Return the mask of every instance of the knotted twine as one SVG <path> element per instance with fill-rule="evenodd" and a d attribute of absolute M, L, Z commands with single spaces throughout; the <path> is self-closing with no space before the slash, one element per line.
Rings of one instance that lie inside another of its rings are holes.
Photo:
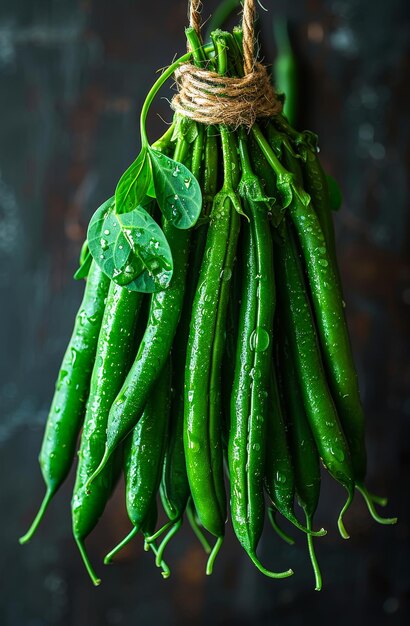
<path fill-rule="evenodd" d="M 189 63 L 181 65 L 175 73 L 178 90 L 171 103 L 172 108 L 178 113 L 205 125 L 221 124 L 251 127 L 255 122 L 257 118 L 270 117 L 281 112 L 282 104 L 277 98 L 265 67 L 254 60 L 254 34 L 255 4 L 254 0 L 244 0 L 242 25 L 243 33 L 244 78 L 227 77 L 211 71 L 199 68 Z M 189 14 L 190 24 L 201 38 L 200 0 L 191 0 Z"/>

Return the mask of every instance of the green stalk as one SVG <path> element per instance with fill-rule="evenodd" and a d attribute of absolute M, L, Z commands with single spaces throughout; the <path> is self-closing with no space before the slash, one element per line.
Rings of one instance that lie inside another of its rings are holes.
<path fill-rule="evenodd" d="M 142 146 L 142 150 L 149 148 L 149 142 L 146 129 L 146 122 L 148 113 L 153 101 L 155 98 L 158 92 L 165 83 L 183 63 L 187 63 L 191 59 L 193 52 L 191 51 L 180 57 L 164 71 L 151 88 L 147 95 L 140 114 L 140 129 Z M 209 45 L 204 47 L 205 52 L 211 48 Z"/>
<path fill-rule="evenodd" d="M 269 164 L 275 173 L 277 177 L 283 180 L 287 179 L 289 182 L 294 179 L 294 176 L 287 170 L 283 167 L 279 160 L 274 153 L 269 144 L 267 140 L 263 134 L 258 124 L 255 123 L 252 128 L 251 131 L 255 139 Z"/>
<path fill-rule="evenodd" d="M 20 536 L 19 543 L 22 545 L 28 542 L 32 537 L 36 531 L 39 525 L 42 520 L 50 502 L 54 495 L 55 491 L 49 488 L 47 490 L 40 508 L 27 533 L 21 537 Z"/>

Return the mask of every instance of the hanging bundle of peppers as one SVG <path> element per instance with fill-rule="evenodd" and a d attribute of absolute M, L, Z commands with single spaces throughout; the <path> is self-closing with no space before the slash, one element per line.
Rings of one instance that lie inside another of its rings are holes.
<path fill-rule="evenodd" d="M 90 222 L 76 278 L 86 280 L 85 293 L 61 367 L 41 449 L 40 463 L 47 489 L 41 509 L 22 543 L 31 538 L 49 503 L 71 469 L 80 432 L 77 473 L 72 502 L 73 534 L 93 582 L 100 582 L 86 554 L 84 541 L 95 527 L 123 471 L 125 477 L 127 509 L 131 525 L 130 534 L 106 556 L 106 563 L 139 532 L 143 535 L 147 549 L 151 548 L 165 578 L 170 574 L 163 551 L 186 517 L 209 556 L 206 570 L 209 575 L 223 541 L 228 514 L 240 544 L 260 571 L 274 579 L 289 576 L 293 571 L 273 572 L 260 562 L 257 552 L 267 506 L 272 527 L 289 543 L 293 542 L 280 527 L 279 514 L 305 533 L 318 590 L 322 580 L 312 540 L 326 531 L 313 529 L 313 520 L 320 494 L 321 466 L 346 490 L 347 498 L 337 521 L 341 536 L 349 538 L 343 519 L 357 489 L 375 520 L 388 525 L 396 520 L 379 516 L 374 506 L 386 503 L 365 488 L 366 461 L 364 417 L 345 317 L 343 295 L 337 263 L 328 180 L 318 159 L 317 138 L 312 132 L 296 132 L 282 112 L 283 100 L 275 93 L 266 70 L 254 57 L 254 0 L 244 1 L 242 25 L 231 32 L 213 30 L 209 45 L 202 42 L 198 1 L 190 3 L 190 26 L 186 31 L 189 52 L 170 66 L 149 91 L 141 113 L 141 152 L 119 181 L 113 195 L 98 208 Z M 172 102 L 175 118 L 165 134 L 151 145 L 145 128 L 148 111 L 160 87 L 174 74 L 179 90 Z M 158 500 L 169 521 L 156 529 Z M 305 517 L 301 521 L 294 510 L 295 494 Z M 215 538 L 211 548 L 205 533 Z"/>

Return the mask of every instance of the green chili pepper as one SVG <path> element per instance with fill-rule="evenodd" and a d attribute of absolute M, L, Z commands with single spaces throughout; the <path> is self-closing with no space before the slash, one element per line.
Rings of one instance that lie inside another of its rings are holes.
<path fill-rule="evenodd" d="M 387 501 L 370 493 L 364 485 L 366 469 L 365 424 L 364 414 L 360 398 L 357 375 L 352 355 L 348 330 L 344 313 L 344 305 L 335 253 L 329 246 L 321 229 L 320 222 L 311 205 L 304 205 L 300 200 L 300 195 L 296 193 L 290 206 L 290 213 L 300 240 L 312 294 L 312 300 L 327 372 L 333 396 L 342 426 L 348 441 L 352 462 L 356 487 L 363 497 L 373 518 L 381 524 L 396 524 L 397 518 L 382 518 L 373 507 L 375 502 L 384 505 Z M 286 163 L 300 182 L 299 167 L 295 160 L 289 153 L 285 153 Z M 327 220 L 328 228 L 333 228 L 328 197 L 322 208 L 322 219 Z M 304 151 L 310 155 L 312 171 L 320 175 L 318 161 L 313 159 L 314 155 L 308 141 Z M 318 184 L 322 190 L 326 187 L 326 181 L 322 173 L 321 180 Z M 297 139 L 300 146 L 306 140 L 307 132 Z M 285 121 L 282 126 L 287 130 Z"/>
<path fill-rule="evenodd" d="M 298 235 L 308 277 L 320 342 L 334 400 L 349 446 L 352 461 L 355 485 L 364 498 L 374 519 L 383 524 L 396 524 L 397 518 L 381 518 L 372 507 L 371 497 L 364 485 L 366 470 L 365 425 L 364 415 L 360 397 L 357 375 L 352 356 L 350 341 L 343 308 L 343 301 L 338 280 L 332 268 L 332 264 L 317 217 L 310 205 L 303 207 L 296 201 L 290 208 L 290 214 Z"/>
<path fill-rule="evenodd" d="M 338 522 L 340 532 L 344 538 L 349 538 L 343 524 L 343 515 L 349 506 L 353 498 L 354 481 L 349 449 L 345 439 L 327 382 L 309 301 L 305 287 L 303 273 L 292 233 L 286 223 L 282 231 L 284 243 L 276 246 L 278 268 L 277 277 L 282 318 L 289 344 L 310 426 L 320 455 L 324 464 L 333 477 L 341 483 L 348 491 L 348 499 L 340 514 Z"/>
<path fill-rule="evenodd" d="M 224 535 L 225 507 L 223 489 L 222 454 L 219 428 L 220 424 L 219 403 L 220 366 L 222 354 L 221 335 L 215 344 L 217 330 L 225 323 L 229 280 L 231 277 L 239 226 L 238 215 L 232 206 L 229 194 L 233 192 L 231 173 L 231 154 L 226 130 L 220 130 L 223 134 L 225 183 L 228 187 L 224 188 L 216 198 L 212 209 L 204 256 L 196 294 L 193 306 L 187 353 L 187 362 L 185 382 L 185 419 L 184 436 L 188 475 L 192 496 L 200 519 L 205 529 L 221 539 L 217 542 L 218 548 Z"/>
<path fill-rule="evenodd" d="M 93 582 L 97 580 L 85 552 L 83 541 L 91 532 L 101 516 L 112 489 L 113 468 L 110 463 L 87 490 L 84 486 L 101 461 L 105 447 L 105 436 L 108 416 L 111 405 L 123 383 L 129 367 L 137 318 L 143 295 L 111 282 L 98 342 L 95 365 L 92 373 L 90 390 L 80 447 L 76 481 L 73 494 L 72 505 L 73 533 Z"/>
<path fill-rule="evenodd" d="M 151 539 L 155 539 L 173 525 L 179 530 L 190 494 L 189 485 L 186 470 L 185 456 L 183 444 L 183 385 L 186 351 L 186 346 L 189 327 L 192 302 L 196 286 L 198 271 L 196 259 L 197 248 L 191 244 L 190 251 L 190 262 L 192 277 L 187 286 L 181 316 L 176 333 L 172 350 L 173 394 L 168 439 L 168 444 L 165 454 L 160 490 L 162 503 L 169 520 L 166 524 L 153 535 Z M 197 139 L 195 142 L 192 156 L 191 171 L 197 180 L 200 180 L 202 164 L 202 153 L 204 145 L 204 129 L 199 126 Z M 167 544 L 162 542 L 160 549 L 164 550 Z M 168 533 L 166 540 L 170 540 L 173 534 Z"/>
<path fill-rule="evenodd" d="M 130 533 L 114 548 L 107 555 L 104 560 L 106 564 L 140 531 L 159 488 L 166 444 L 166 435 L 169 419 L 170 404 L 171 376 L 169 360 L 164 365 L 157 382 L 155 390 L 149 398 L 144 410 L 143 415 L 127 439 L 125 445 L 125 463 L 126 503 L 128 515 L 133 527 Z"/>
<path fill-rule="evenodd" d="M 257 202 L 248 201 L 246 206 L 251 224 L 243 226 L 243 287 L 239 321 L 236 363 L 231 400 L 231 420 L 229 437 L 228 458 L 231 487 L 231 515 L 235 534 L 243 547 L 259 570 L 266 575 L 277 579 L 293 574 L 292 569 L 278 574 L 263 567 L 255 553 L 262 532 L 265 507 L 263 493 L 263 474 L 265 458 L 265 437 L 267 393 L 272 350 L 273 320 L 275 305 L 275 286 L 273 273 L 272 246 L 266 206 L 258 206 Z M 242 195 L 248 198 L 255 178 L 251 169 L 246 143 L 242 133 L 240 140 L 240 150 L 243 175 L 242 184 Z"/>
<path fill-rule="evenodd" d="M 215 198 L 211 214 L 203 260 L 193 307 L 188 344 L 185 381 L 184 440 L 188 476 L 193 500 L 202 525 L 218 539 L 208 560 L 207 573 L 211 574 L 214 560 L 223 541 L 226 512 L 226 499 L 223 477 L 223 459 L 221 435 L 220 377 L 229 287 L 239 231 L 239 217 L 235 208 L 238 202 L 234 189 L 237 184 L 238 169 L 237 154 L 232 149 L 230 134 L 225 126 L 219 128 L 221 134 L 224 171 L 224 186 Z M 226 58 L 222 49 L 219 58 L 219 71 L 223 75 Z"/>
<path fill-rule="evenodd" d="M 49 503 L 69 473 L 75 453 L 75 447 L 84 416 L 85 408 L 89 392 L 89 385 L 97 347 L 97 342 L 104 310 L 106 296 L 108 291 L 109 281 L 96 264 L 92 263 L 85 289 L 84 297 L 76 318 L 73 332 L 62 362 L 50 411 L 47 422 L 39 459 L 41 470 L 47 489 L 42 505 L 29 530 L 19 541 L 23 544 L 30 540 L 41 521 Z"/>
<path fill-rule="evenodd" d="M 269 400 L 268 423 L 265 481 L 266 489 L 271 500 L 278 511 L 295 526 L 304 532 L 316 536 L 323 536 L 327 532 L 323 529 L 316 531 L 302 525 L 295 516 L 294 509 L 295 480 L 294 471 L 287 438 L 285 417 L 282 405 L 283 401 L 280 394 L 274 364 L 270 371 L 271 377 L 270 381 Z"/>
<path fill-rule="evenodd" d="M 179 525 L 185 511 L 190 496 L 190 492 L 187 474 L 183 441 L 184 385 L 184 376 L 186 356 L 186 347 L 191 315 L 192 304 L 198 279 L 199 267 L 199 259 L 202 259 L 202 251 L 198 245 L 198 237 L 194 237 L 190 252 L 190 271 L 191 277 L 187 287 L 180 321 L 177 330 L 172 350 L 173 390 L 174 390 L 171 408 L 171 415 L 168 439 L 168 445 L 166 450 L 160 491 L 162 504 L 170 521 L 154 535 L 157 537 L 172 524 Z M 204 146 L 204 132 L 202 127 L 198 130 L 201 134 L 200 140 L 195 143 L 192 159 L 191 170 L 197 180 L 201 180 L 201 172 L 202 166 L 201 159 Z M 209 186 L 209 177 L 214 178 L 214 173 L 209 168 L 207 161 L 209 157 L 209 149 L 205 149 L 204 176 Z M 195 234 L 198 235 L 200 231 L 206 230 L 206 225 L 201 225 Z M 161 544 L 162 549 L 167 544 Z"/>
<path fill-rule="evenodd" d="M 187 362 L 185 378 L 185 412 L 184 441 L 188 475 L 193 499 L 200 519 L 204 527 L 217 537 L 223 537 L 225 517 L 224 502 L 219 500 L 216 490 L 215 480 L 223 484 L 222 467 L 222 453 L 220 440 L 218 407 L 213 403 L 211 415 L 209 414 L 211 401 L 219 404 L 218 391 L 218 380 L 220 365 L 220 347 L 214 345 L 215 329 L 218 323 L 218 316 L 221 324 L 226 310 L 226 284 L 231 276 L 238 230 L 238 216 L 232 207 L 228 196 L 218 195 L 212 210 L 201 271 L 193 306 L 187 353 Z M 213 396 L 208 405 L 208 393 Z M 225 150 L 228 150 L 225 136 Z M 215 473 L 221 471 L 215 479 Z"/>
<path fill-rule="evenodd" d="M 316 445 L 307 419 L 302 397 L 288 343 L 283 331 L 280 335 L 281 339 L 279 343 L 279 371 L 281 375 L 281 384 L 287 409 L 286 413 L 291 454 L 293 463 L 296 491 L 299 503 L 305 514 L 307 530 L 311 531 L 313 518 L 319 501 L 321 477 L 320 470 L 320 463 Z M 308 532 L 307 539 L 309 553 L 315 576 L 316 585 L 315 589 L 319 591 L 322 587 L 322 578 L 314 549 L 312 533 Z"/>
<path fill-rule="evenodd" d="M 338 271 L 335 242 L 335 234 L 327 180 L 319 159 L 316 153 L 308 147 L 304 147 L 303 152 L 303 157 L 301 164 L 306 191 L 308 192 L 311 197 L 313 207 L 318 217 L 323 234 L 336 277 L 340 286 L 340 277 Z M 301 151 L 301 146 L 298 151 Z"/>

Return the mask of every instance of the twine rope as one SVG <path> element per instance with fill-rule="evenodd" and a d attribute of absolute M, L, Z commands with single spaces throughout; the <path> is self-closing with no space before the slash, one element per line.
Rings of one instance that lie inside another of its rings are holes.
<path fill-rule="evenodd" d="M 244 0 L 242 24 L 243 34 L 244 69 L 246 75 L 253 71 L 254 61 L 254 46 L 255 32 L 254 28 L 255 20 L 255 0 Z"/>
<path fill-rule="evenodd" d="M 282 104 L 277 98 L 265 67 L 254 60 L 254 38 L 255 0 L 244 0 L 242 27 L 243 33 L 244 78 L 227 77 L 211 71 L 199 68 L 189 63 L 181 65 L 175 73 L 178 91 L 172 100 L 171 105 L 174 111 L 205 125 L 224 124 L 236 127 L 243 125 L 251 128 L 257 118 L 270 117 L 278 114 L 282 109 Z M 201 0 L 190 0 L 189 11 L 190 24 L 200 36 L 201 23 L 200 14 Z"/>
<path fill-rule="evenodd" d="M 201 25 L 201 7 L 202 5 L 201 0 L 190 0 L 189 5 L 189 23 L 192 28 L 194 28 L 201 42 L 202 42 Z"/>
<path fill-rule="evenodd" d="M 197 68 L 189 64 L 184 64 L 176 71 L 175 75 L 179 90 L 178 94 L 174 96 L 171 105 L 174 110 L 196 121 L 207 125 L 220 124 L 232 125 L 236 127 L 243 125 L 250 127 L 254 124 L 257 118 L 274 116 L 281 111 L 282 105 L 276 97 L 266 70 L 263 65 L 257 63 L 253 66 L 253 71 L 242 78 L 231 78 L 223 77 L 217 73 Z"/>

